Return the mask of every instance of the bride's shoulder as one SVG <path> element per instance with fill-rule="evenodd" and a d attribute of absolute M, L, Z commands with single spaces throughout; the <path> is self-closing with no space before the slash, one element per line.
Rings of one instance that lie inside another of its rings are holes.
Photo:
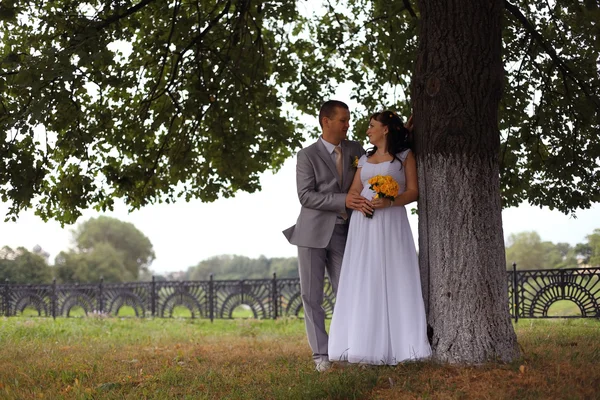
<path fill-rule="evenodd" d="M 408 156 L 408 155 L 412 153 L 412 150 L 410 149 L 406 149 L 396 154 L 396 157 L 400 159 L 403 163 L 405 161 Z"/>
<path fill-rule="evenodd" d="M 359 158 L 358 163 L 358 168 L 362 168 L 365 163 L 366 163 L 368 158 L 367 154 L 364 154 Z"/>

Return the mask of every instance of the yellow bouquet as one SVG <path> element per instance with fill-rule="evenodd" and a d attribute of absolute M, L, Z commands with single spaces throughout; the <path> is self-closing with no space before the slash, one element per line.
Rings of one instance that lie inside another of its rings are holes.
<path fill-rule="evenodd" d="M 368 180 L 370 187 L 375 193 L 374 199 L 381 198 L 388 198 L 393 202 L 398 195 L 399 191 L 399 186 L 397 182 L 389 175 L 381 176 L 383 175 L 376 175 Z M 365 215 L 369 218 L 373 217 L 373 213 Z"/>

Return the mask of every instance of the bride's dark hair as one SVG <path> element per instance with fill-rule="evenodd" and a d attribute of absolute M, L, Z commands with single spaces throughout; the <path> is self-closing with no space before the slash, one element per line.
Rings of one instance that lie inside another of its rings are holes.
<path fill-rule="evenodd" d="M 391 161 L 393 162 L 396 158 L 399 162 L 400 160 L 396 155 L 408 149 L 411 149 L 410 133 L 405 127 L 401 118 L 394 112 L 385 110 L 387 111 L 378 112 L 371 115 L 369 120 L 375 120 L 388 127 L 388 133 L 386 137 L 387 152 L 395 158 Z M 367 156 L 371 156 L 377 151 L 377 147 L 373 145 L 373 148 L 367 151 Z"/>

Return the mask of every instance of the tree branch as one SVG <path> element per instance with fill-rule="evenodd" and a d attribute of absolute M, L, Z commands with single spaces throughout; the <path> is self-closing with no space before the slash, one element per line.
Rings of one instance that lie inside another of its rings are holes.
<path fill-rule="evenodd" d="M 157 97 L 156 92 L 162 80 L 168 59 L 168 55 L 169 53 L 172 40 L 174 34 L 177 17 L 181 3 L 177 0 L 174 6 L 173 13 L 171 21 L 171 26 L 169 34 L 162 57 L 162 63 L 159 75 L 154 86 L 148 95 L 146 100 L 143 100 L 142 103 L 147 103 L 146 107 L 142 114 L 144 115 L 143 120 L 147 115 L 151 102 L 162 96 L 167 89 L 163 90 Z"/>
<path fill-rule="evenodd" d="M 180 60 L 186 52 L 195 44 L 203 38 L 220 20 L 224 15 L 228 13 L 231 6 L 231 0 L 228 0 L 226 5 L 224 9 L 216 17 L 211 20 L 206 28 L 195 37 L 192 40 L 180 53 Z"/>
<path fill-rule="evenodd" d="M 133 14 L 141 9 L 147 5 L 155 1 L 156 0 L 142 0 L 141 2 L 134 6 L 128 9 L 122 14 L 115 14 L 105 19 L 100 23 L 95 25 L 95 28 L 99 29 L 103 29 L 111 24 L 129 16 Z"/>
<path fill-rule="evenodd" d="M 216 16 L 213 20 L 211 20 L 207 27 L 195 37 L 192 40 L 184 49 L 177 53 L 177 57 L 171 70 L 171 75 L 169 81 L 161 91 L 157 94 L 145 101 L 149 103 L 153 101 L 163 95 L 172 85 L 175 81 L 175 77 L 177 76 L 177 72 L 179 65 L 185 54 L 189 50 L 209 32 L 220 20 L 224 15 L 228 13 L 231 5 L 231 0 L 228 0 L 227 4 L 223 11 Z"/>
<path fill-rule="evenodd" d="M 409 12 L 412 17 L 417 18 L 418 18 L 410 2 L 410 0 L 403 0 L 404 6 L 405 4 L 405 9 Z"/>
<path fill-rule="evenodd" d="M 0 76 L 7 76 L 16 75 L 20 73 L 20 71 L 6 71 L 8 72 L 4 72 L 0 73 Z"/>
<path fill-rule="evenodd" d="M 544 50 L 560 70 L 567 76 L 577 84 L 577 85 L 584 93 L 595 105 L 600 110 L 600 99 L 593 95 L 593 93 L 587 85 L 585 85 L 584 81 L 578 78 L 575 73 L 559 56 L 551 45 L 547 43 L 540 33 L 536 29 L 519 8 L 512 4 L 508 0 L 504 0 L 505 7 L 523 26 L 532 36 Z"/>

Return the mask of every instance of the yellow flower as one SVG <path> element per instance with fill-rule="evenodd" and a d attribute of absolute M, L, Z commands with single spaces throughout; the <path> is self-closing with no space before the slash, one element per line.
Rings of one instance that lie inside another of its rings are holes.
<path fill-rule="evenodd" d="M 383 198 L 387 198 L 394 201 L 399 192 L 399 185 L 391 176 L 387 175 L 385 176 L 377 175 L 371 178 L 367 181 L 370 185 L 370 189 L 375 192 L 373 199 Z M 374 214 L 369 214 L 371 215 L 367 215 L 368 218 L 372 218 Z"/>
<path fill-rule="evenodd" d="M 355 168 L 359 167 L 358 166 L 359 158 L 356 156 L 355 156 L 352 162 L 352 166 Z"/>

